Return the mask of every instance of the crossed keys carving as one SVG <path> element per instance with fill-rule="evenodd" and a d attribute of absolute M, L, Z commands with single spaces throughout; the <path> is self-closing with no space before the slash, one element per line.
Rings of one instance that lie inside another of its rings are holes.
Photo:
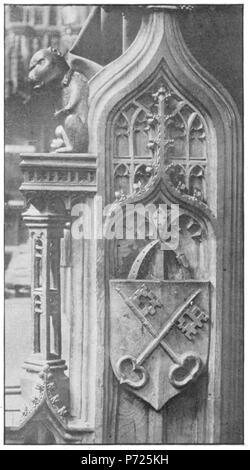
<path fill-rule="evenodd" d="M 149 379 L 148 371 L 143 366 L 144 361 L 148 358 L 158 345 L 167 353 L 174 363 L 169 371 L 169 379 L 171 384 L 177 388 L 182 388 L 195 379 L 200 373 L 203 365 L 200 357 L 193 353 L 177 354 L 164 339 L 167 334 L 177 322 L 188 307 L 193 305 L 194 299 L 200 294 L 201 290 L 197 290 L 188 297 L 186 301 L 175 310 L 160 332 L 157 332 L 150 322 L 143 313 L 133 302 L 131 298 L 126 296 L 118 287 L 115 288 L 126 304 L 131 310 L 151 335 L 154 339 L 149 344 L 136 358 L 130 355 L 123 355 L 117 362 L 116 367 L 120 383 L 125 383 L 130 386 L 137 389 L 143 387 Z M 200 329 L 203 326 L 199 318 L 197 325 Z M 208 316 L 204 314 L 203 321 L 208 321 Z"/>

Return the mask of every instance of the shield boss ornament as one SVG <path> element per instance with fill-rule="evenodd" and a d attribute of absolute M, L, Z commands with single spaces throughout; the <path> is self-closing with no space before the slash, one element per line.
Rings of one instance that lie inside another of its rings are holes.
<path fill-rule="evenodd" d="M 120 384 L 127 387 L 135 394 L 147 402 L 156 410 L 160 410 L 168 400 L 196 380 L 206 367 L 208 355 L 210 320 L 209 301 L 209 282 L 187 281 L 182 281 L 110 280 L 111 343 L 110 356 L 113 370 Z"/>

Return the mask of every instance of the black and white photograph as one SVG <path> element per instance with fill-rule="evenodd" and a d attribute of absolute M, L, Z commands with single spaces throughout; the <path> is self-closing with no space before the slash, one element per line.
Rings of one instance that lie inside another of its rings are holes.
<path fill-rule="evenodd" d="M 4 158 L 4 311 L 3 315 L 4 395 L 3 444 L 4 448 L 93 449 L 98 445 L 104 449 L 140 448 L 215 447 L 227 446 L 244 447 L 244 233 L 243 86 L 243 38 L 244 2 L 174 3 L 23 3 L 5 3 L 3 7 L 4 23 L 4 143 L 2 147 Z M 82 464 L 101 464 L 90 454 Z M 128 454 L 126 464 L 136 464 Z"/>

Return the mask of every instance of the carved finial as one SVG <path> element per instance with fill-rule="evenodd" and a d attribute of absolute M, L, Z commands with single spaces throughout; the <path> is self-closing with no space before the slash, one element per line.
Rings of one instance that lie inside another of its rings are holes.
<path fill-rule="evenodd" d="M 165 84 L 162 84 L 157 91 L 157 92 L 152 95 L 154 100 L 157 101 L 161 99 L 165 99 L 167 100 L 172 94 L 172 92 L 163 85 Z"/>

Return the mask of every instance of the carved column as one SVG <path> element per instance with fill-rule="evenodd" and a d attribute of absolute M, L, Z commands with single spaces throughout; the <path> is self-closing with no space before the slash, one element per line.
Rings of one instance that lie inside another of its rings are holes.
<path fill-rule="evenodd" d="M 90 432 L 81 423 L 76 426 L 74 418 L 70 413 L 70 394 L 69 377 L 65 375 L 66 363 L 63 358 L 61 317 L 70 293 L 70 285 L 65 285 L 67 292 L 61 291 L 61 266 L 69 265 L 69 250 L 71 243 L 71 209 L 79 194 L 84 199 L 87 193 L 92 197 L 96 191 L 96 156 L 88 154 L 27 154 L 22 156 L 21 168 L 24 176 L 24 181 L 20 189 L 26 197 L 27 209 L 22 216 L 29 229 L 32 253 L 31 280 L 31 310 L 33 325 L 33 338 L 32 353 L 23 365 L 24 373 L 21 382 L 22 397 L 26 405 L 24 409 L 22 422 L 17 431 L 25 436 L 26 430 L 30 433 L 30 426 L 35 427 L 37 422 L 44 421 L 46 426 L 50 427 L 59 443 L 69 439 L 75 442 L 77 438 L 70 433 L 80 431 Z M 72 313 L 70 307 L 67 315 L 69 319 Z M 69 341 L 73 341 L 68 330 Z M 53 420 L 52 429 L 50 424 Z"/>
<path fill-rule="evenodd" d="M 64 231 L 64 227 L 68 219 L 63 201 L 49 193 L 45 193 L 40 196 L 31 197 L 26 212 L 22 215 L 30 233 L 32 260 L 31 271 L 32 275 L 31 284 L 31 308 L 33 324 L 33 352 L 29 358 L 24 364 L 25 373 L 22 382 L 22 390 L 23 398 L 28 400 L 32 394 L 33 383 L 37 375 L 44 366 L 48 365 L 60 382 L 60 388 L 64 394 L 65 402 L 69 402 L 67 379 L 63 372 L 67 367 L 65 362 L 62 358 L 61 331 L 61 303 L 60 280 L 60 257 L 61 253 L 60 246 Z"/>

